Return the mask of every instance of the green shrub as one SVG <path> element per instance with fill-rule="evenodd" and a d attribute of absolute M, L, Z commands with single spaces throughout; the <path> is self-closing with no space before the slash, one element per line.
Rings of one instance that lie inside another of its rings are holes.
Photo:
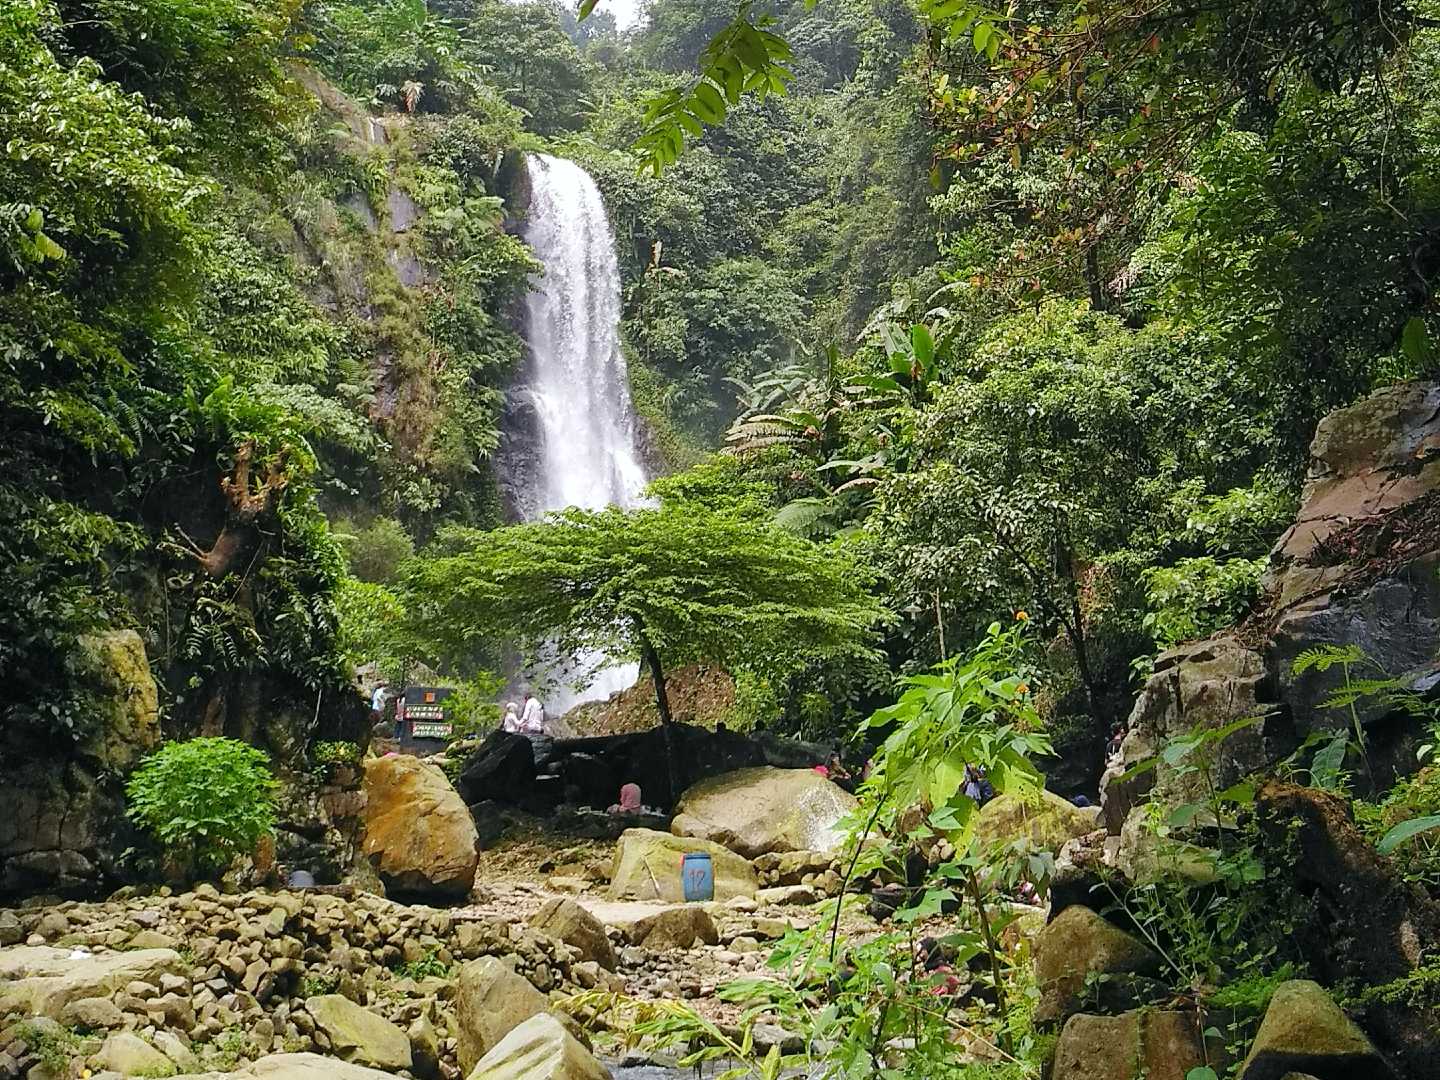
<path fill-rule="evenodd" d="M 318 766 L 357 765 L 361 758 L 361 749 L 356 743 L 345 741 L 323 741 L 315 744 L 312 750 L 312 758 Z"/>
<path fill-rule="evenodd" d="M 501 708 L 496 699 L 504 684 L 496 675 L 482 671 L 469 681 L 456 688 L 445 701 L 446 716 L 452 726 L 452 740 L 481 737 L 498 728 L 501 721 Z"/>
<path fill-rule="evenodd" d="M 352 574 L 362 581 L 386 585 L 393 581 L 400 564 L 414 554 L 414 544 L 409 534 L 401 523 L 391 518 L 379 517 L 362 527 L 344 519 L 335 523 L 335 532 L 344 550 Z"/>
<path fill-rule="evenodd" d="M 201 738 L 167 744 L 144 760 L 127 783 L 130 818 L 156 838 L 179 865 L 207 874 L 222 871 L 235 855 L 253 850 L 256 843 L 273 829 L 275 784 L 264 753 L 242 742 L 225 738 Z"/>

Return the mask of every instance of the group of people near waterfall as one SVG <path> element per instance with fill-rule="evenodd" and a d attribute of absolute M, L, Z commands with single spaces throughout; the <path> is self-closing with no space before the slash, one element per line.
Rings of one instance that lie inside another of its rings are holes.
<path fill-rule="evenodd" d="M 525 697 L 523 708 L 513 701 L 507 703 L 501 725 L 502 730 L 513 733 L 532 735 L 546 735 L 546 727 L 544 707 L 532 692 Z"/>

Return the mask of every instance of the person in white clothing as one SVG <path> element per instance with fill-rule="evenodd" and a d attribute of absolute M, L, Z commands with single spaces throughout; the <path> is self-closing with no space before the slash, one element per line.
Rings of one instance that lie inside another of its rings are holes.
<path fill-rule="evenodd" d="M 383 679 L 377 685 L 372 694 L 371 701 L 372 711 L 380 716 L 383 716 L 388 692 L 388 685 Z"/>
<path fill-rule="evenodd" d="M 521 729 L 521 720 L 518 706 L 514 701 L 507 703 L 502 723 L 502 730 L 512 733 L 519 733 Z"/>
<path fill-rule="evenodd" d="M 544 708 L 532 692 L 526 696 L 523 712 L 520 719 L 520 731 L 526 734 L 541 735 L 545 733 Z"/>

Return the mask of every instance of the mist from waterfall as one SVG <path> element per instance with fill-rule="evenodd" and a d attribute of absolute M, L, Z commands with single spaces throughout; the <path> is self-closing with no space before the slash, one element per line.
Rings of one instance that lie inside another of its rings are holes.
<path fill-rule="evenodd" d="M 647 478 L 635 449 L 635 421 L 624 356 L 620 346 L 621 284 L 615 245 L 600 192 L 592 178 L 574 162 L 542 154 L 526 155 L 531 196 L 524 236 L 545 269 L 526 301 L 525 336 L 531 356 L 526 392 L 540 440 L 527 489 L 516 498 L 517 509 L 527 521 L 570 506 L 597 509 L 611 504 L 629 508 L 640 502 Z M 603 669 L 581 694 L 559 686 L 546 699 L 547 712 L 554 717 L 580 701 L 599 699 L 635 683 L 638 671 L 634 664 Z M 604 658 L 594 656 L 574 658 L 579 668 L 595 668 Z"/>

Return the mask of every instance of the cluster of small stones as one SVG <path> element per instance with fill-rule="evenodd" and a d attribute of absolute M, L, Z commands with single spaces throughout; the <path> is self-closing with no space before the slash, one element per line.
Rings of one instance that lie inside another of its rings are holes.
<path fill-rule="evenodd" d="M 619 972 L 624 975 L 628 993 L 642 998 L 676 998 L 694 1000 L 712 997 L 720 986 L 745 974 L 755 974 L 765 971 L 769 947 L 792 928 L 801 929 L 808 924 L 801 920 L 760 917 L 746 922 L 721 922 L 719 943 L 715 945 L 696 944 L 692 949 L 659 951 L 628 945 L 618 948 Z"/>
<path fill-rule="evenodd" d="M 72 1040 L 71 1057 L 84 1058 L 100 1047 L 70 1034 L 77 1030 L 98 1036 L 131 1031 L 152 1044 L 208 1068 L 232 1068 L 270 1053 L 330 1050 L 327 1038 L 304 1009 L 307 997 L 337 992 L 403 1028 L 422 1018 L 434 1026 L 442 1076 L 458 1077 L 452 980 L 431 973 L 480 956 L 498 955 L 540 990 L 558 997 L 574 990 L 575 949 L 518 923 L 456 918 L 444 909 L 402 905 L 363 892 L 350 897 L 308 891 L 223 894 L 206 884 L 189 893 L 134 895 L 125 890 L 103 903 L 64 902 L 40 909 L 0 910 L 0 945 L 22 944 L 81 949 L 94 953 L 164 948 L 177 950 L 189 973 L 161 975 L 156 984 L 134 981 L 108 998 L 73 1002 L 60 1018 L 0 1017 L 0 1075 L 35 1075 L 36 1033 L 51 1025 Z"/>
<path fill-rule="evenodd" d="M 763 854 L 753 861 L 761 886 L 768 887 L 803 885 L 813 887 L 820 896 L 834 896 L 839 894 L 843 881 L 841 860 L 833 853 L 808 851 Z"/>

